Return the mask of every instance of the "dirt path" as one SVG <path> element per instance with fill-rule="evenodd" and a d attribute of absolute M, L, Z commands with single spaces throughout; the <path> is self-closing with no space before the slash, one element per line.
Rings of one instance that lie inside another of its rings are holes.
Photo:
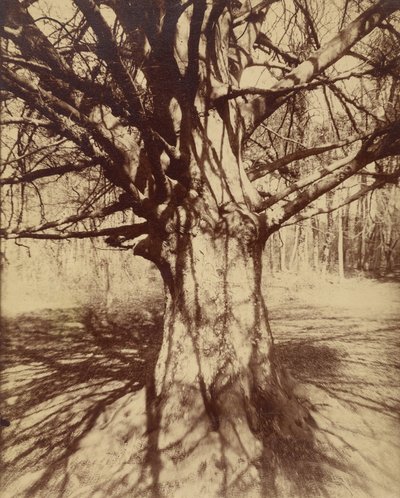
<path fill-rule="evenodd" d="M 318 437 L 321 450 L 321 461 L 327 470 L 323 483 L 328 495 L 333 497 L 372 496 L 378 498 L 399 497 L 400 493 L 400 334 L 399 326 L 400 308 L 400 289 L 397 284 L 349 281 L 339 288 L 332 285 L 292 294 L 291 304 L 275 302 L 270 308 L 272 327 L 282 358 L 295 377 L 302 382 L 304 393 L 311 401 L 316 410 L 313 414 L 319 428 Z"/>
<path fill-rule="evenodd" d="M 315 290 L 280 289 L 278 284 L 270 292 L 270 316 L 279 351 L 286 365 L 301 383 L 300 394 L 309 398 L 314 409 L 313 416 L 318 426 L 316 444 L 311 448 L 280 444 L 276 451 L 279 497 L 309 496 L 390 498 L 400 496 L 400 338 L 398 325 L 400 314 L 400 286 L 396 284 L 360 283 L 349 282 L 340 288 L 329 286 Z M 45 488 L 50 477 L 68 470 L 68 479 L 74 479 L 74 472 L 82 474 L 82 468 L 71 467 L 70 461 L 77 449 L 85 445 L 101 426 L 112 423 L 118 441 L 128 441 L 133 428 L 125 421 L 135 419 L 138 425 L 141 418 L 127 411 L 127 402 L 135 391 L 139 399 L 148 365 L 153 362 L 159 335 L 162 305 L 158 297 L 156 303 L 145 311 L 129 312 L 123 307 L 111 318 L 94 316 L 82 309 L 44 310 L 4 320 L 2 343 L 2 418 L 10 421 L 10 426 L 2 429 L 3 476 L 1 484 L 2 498 L 21 496 L 54 498 Z M 87 452 L 89 458 L 110 475 L 118 475 L 112 468 L 113 455 L 121 450 L 121 443 L 101 441 L 96 454 Z M 108 493 L 119 498 L 118 486 L 113 483 Z M 89 495 L 82 488 L 76 496 L 85 497 Z M 126 453 L 133 450 L 124 446 Z"/>

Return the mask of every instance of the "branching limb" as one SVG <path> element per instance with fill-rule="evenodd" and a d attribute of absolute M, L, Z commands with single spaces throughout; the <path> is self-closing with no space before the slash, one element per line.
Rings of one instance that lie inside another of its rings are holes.
<path fill-rule="evenodd" d="M 99 229 L 97 230 L 79 231 L 51 232 L 44 233 L 26 232 L 10 233 L 0 232 L 0 236 L 9 239 L 30 239 L 53 240 L 64 240 L 76 238 L 80 239 L 87 238 L 102 237 L 106 236 L 115 238 L 116 237 L 122 237 L 126 240 L 133 239 L 142 235 L 148 233 L 148 224 L 145 222 L 132 225 L 124 225 L 116 227 Z"/>
<path fill-rule="evenodd" d="M 22 125 L 29 125 L 37 127 L 50 128 L 54 126 L 54 125 L 51 121 L 47 121 L 42 119 L 38 119 L 27 117 L 13 117 L 11 118 L 2 118 L 0 121 L 0 126 L 17 125 L 21 124 Z"/>
<path fill-rule="evenodd" d="M 325 144 L 320 146 L 310 148 L 300 149 L 277 160 L 272 162 L 258 162 L 247 171 L 247 174 L 250 180 L 253 181 L 282 168 L 295 161 L 314 156 L 349 145 L 366 137 L 354 136 L 347 140 L 329 144 Z"/>
<path fill-rule="evenodd" d="M 123 188 L 132 198 L 135 203 L 139 203 L 143 200 L 143 196 L 133 183 L 129 170 L 126 154 L 111 140 L 103 134 L 99 126 L 81 113 L 74 107 L 22 77 L 13 73 L 5 67 L 1 78 L 8 89 L 50 120 L 59 134 L 74 142 L 87 156 L 95 160 L 104 168 L 107 178 L 117 186 Z M 93 139 L 97 142 L 97 146 L 93 143 Z"/>
<path fill-rule="evenodd" d="M 123 199 L 108 206 L 102 208 L 85 211 L 76 215 L 72 215 L 35 226 L 26 227 L 22 229 L 18 228 L 6 231 L 2 230 L 0 232 L 0 237 L 7 238 L 16 238 L 13 236 L 18 236 L 22 234 L 33 234 L 37 232 L 59 227 L 66 224 L 76 223 L 85 220 L 103 218 L 112 214 L 123 211 L 131 207 L 127 201 Z"/>
<path fill-rule="evenodd" d="M 352 71 L 338 75 L 338 76 L 327 79 L 328 78 L 319 78 L 315 81 L 301 83 L 289 86 L 285 83 L 281 85 L 277 84 L 270 88 L 248 87 L 235 88 L 231 86 L 219 87 L 218 90 L 218 98 L 223 99 L 223 98 L 230 99 L 248 95 L 260 95 L 280 97 L 302 90 L 313 90 L 321 86 L 330 85 L 334 83 L 352 78 L 361 78 L 371 74 L 372 70 L 369 69 L 363 72 L 357 71 Z"/>
<path fill-rule="evenodd" d="M 391 14 L 399 8 L 398 0 L 381 0 L 368 9 L 359 16 L 329 42 L 311 55 L 311 56 L 282 78 L 270 90 L 287 91 L 308 83 L 343 56 L 361 39 L 378 26 Z M 245 139 L 251 134 L 258 125 L 274 112 L 282 103 L 276 95 L 259 96 L 248 100 L 243 106 L 243 113 L 247 115 Z"/>
<path fill-rule="evenodd" d="M 277 46 L 263 33 L 259 33 L 256 40 L 255 45 L 265 47 L 269 49 L 273 52 L 280 56 L 284 61 L 290 65 L 296 65 L 300 64 L 300 60 L 293 54 L 282 50 Z"/>
<path fill-rule="evenodd" d="M 165 175 L 160 161 L 160 157 L 155 144 L 154 134 L 147 117 L 143 103 L 141 99 L 141 91 L 135 82 L 134 78 L 126 68 L 120 54 L 112 31 L 103 16 L 97 4 L 92 0 L 75 0 L 76 4 L 84 15 L 87 21 L 93 30 L 97 38 L 99 53 L 108 66 L 113 78 L 127 101 L 129 113 L 140 130 L 145 144 L 156 187 L 156 192 L 157 202 L 164 202 L 170 194 L 170 183 Z"/>
<path fill-rule="evenodd" d="M 99 163 L 95 160 L 89 160 L 85 161 L 82 161 L 77 164 L 69 164 L 62 166 L 54 168 L 45 168 L 28 172 L 24 174 L 20 175 L 10 176 L 11 177 L 0 178 L 0 185 L 8 185 L 25 183 L 29 183 L 42 178 L 54 176 L 60 176 L 72 172 L 79 172 L 89 168 L 97 165 Z"/>
<path fill-rule="evenodd" d="M 3 68 L 3 76 L 11 91 L 15 88 L 18 90 L 33 103 L 37 109 L 48 117 L 61 116 L 71 120 L 78 126 L 83 129 L 79 134 L 85 133 L 87 141 L 90 141 L 90 137 L 93 137 L 106 153 L 118 163 L 123 162 L 124 158 L 121 152 L 115 145 L 115 144 L 104 135 L 96 124 L 69 103 L 62 100 L 48 91 L 33 83 L 26 78 L 16 74 L 7 68 Z M 78 141 L 82 144 L 82 138 Z"/>
<path fill-rule="evenodd" d="M 79 127 L 80 113 L 67 103 L 63 102 L 59 99 L 43 89 L 39 90 L 31 81 L 14 73 L 7 68 L 3 68 L 2 77 L 2 81 L 6 88 L 16 96 L 25 101 L 31 108 L 35 109 L 49 119 L 59 134 L 71 140 L 78 145 L 85 154 L 92 157 L 97 155 L 90 142 L 90 134 L 85 130 L 83 124 Z M 75 122 L 69 118 L 75 117 Z"/>
<path fill-rule="evenodd" d="M 132 77 L 127 70 L 122 60 L 112 32 L 95 1 L 91 0 L 75 0 L 75 2 L 83 14 L 96 35 L 98 42 L 99 52 L 103 59 L 107 63 L 114 80 L 121 90 L 128 104 L 130 114 L 136 122 L 146 121 L 145 113 L 140 98 L 140 92 Z"/>
<path fill-rule="evenodd" d="M 269 207 L 264 213 L 266 218 L 266 222 L 270 233 L 274 232 L 280 228 L 282 224 L 301 211 L 314 201 L 327 192 L 332 190 L 359 171 L 368 164 L 374 161 L 393 155 L 400 155 L 400 120 L 387 127 L 376 130 L 372 135 L 365 140 L 360 150 L 357 154 L 348 164 L 333 172 L 324 178 L 311 184 L 308 188 L 298 192 L 298 194 L 293 200 L 288 202 L 280 201 Z"/>
<path fill-rule="evenodd" d="M 136 124 L 127 111 L 124 102 L 119 95 L 106 85 L 81 77 L 72 70 L 66 67 L 47 65 L 40 63 L 33 62 L 22 57 L 2 55 L 3 62 L 12 63 L 21 67 L 28 69 L 33 72 L 41 78 L 45 77 L 56 85 L 68 84 L 69 87 L 78 90 L 83 93 L 86 98 L 89 97 L 94 105 L 105 105 L 109 107 L 115 116 L 122 118 L 124 120 L 128 120 L 132 125 Z"/>
<path fill-rule="evenodd" d="M 16 162 L 20 161 L 43 150 L 56 147 L 66 142 L 66 139 L 62 139 L 60 140 L 55 141 L 57 142 L 52 142 L 43 146 L 39 147 L 32 151 L 27 152 L 19 156 L 13 158 L 3 163 L 4 167 Z M 0 182 L 1 184 L 1 180 L 0 178 Z"/>
<path fill-rule="evenodd" d="M 397 183 L 400 177 L 400 169 L 392 174 L 382 175 L 386 177 L 378 179 L 370 185 L 365 186 L 359 189 L 359 190 L 342 201 L 336 204 L 328 209 L 320 208 L 315 208 L 307 210 L 305 213 L 301 213 L 295 216 L 291 219 L 290 223 L 285 223 L 281 226 L 289 226 L 297 223 L 304 220 L 309 219 L 315 216 L 332 212 L 338 209 L 355 201 L 364 196 L 368 193 L 383 187 L 389 183 Z"/>
<path fill-rule="evenodd" d="M 244 23 L 251 22 L 253 18 L 263 10 L 280 0 L 262 0 L 256 5 L 252 7 L 246 12 L 234 18 L 233 22 L 233 26 L 236 27 Z"/>
<path fill-rule="evenodd" d="M 357 155 L 359 151 L 357 151 L 349 155 L 332 163 L 326 167 L 316 171 L 300 180 L 292 184 L 282 191 L 268 198 L 264 201 L 263 206 L 266 209 L 281 200 L 287 197 L 291 194 L 323 178 L 329 174 L 337 170 L 350 163 Z"/>

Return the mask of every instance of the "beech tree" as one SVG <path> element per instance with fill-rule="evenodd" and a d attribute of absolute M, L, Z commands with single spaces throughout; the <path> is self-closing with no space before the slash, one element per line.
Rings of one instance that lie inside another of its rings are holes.
<path fill-rule="evenodd" d="M 163 340 L 155 372 L 150 374 L 147 395 L 150 483 L 138 485 L 137 493 L 185 494 L 186 485 L 196 479 L 200 496 L 262 494 L 265 464 L 270 458 L 269 437 L 274 432 L 301 438 L 312 431 L 312 416 L 296 396 L 293 385 L 276 358 L 261 286 L 263 247 L 269 236 L 285 225 L 327 211 L 314 202 L 363 171 L 369 178 L 334 205 L 328 203 L 328 211 L 341 207 L 388 183 L 397 182 L 400 170 L 394 156 L 400 153 L 399 57 L 395 49 L 400 37 L 396 27 L 397 0 L 338 2 L 290 0 L 81 0 L 58 2 L 3 0 L 4 13 L 1 19 L 2 53 L 3 201 L 3 239 L 57 239 L 105 237 L 110 246 L 128 250 L 153 262 L 161 272 L 166 294 Z M 321 134 L 307 136 L 307 123 L 313 120 L 312 106 L 319 105 L 328 118 L 317 121 Z M 336 139 L 326 141 L 333 129 Z"/>

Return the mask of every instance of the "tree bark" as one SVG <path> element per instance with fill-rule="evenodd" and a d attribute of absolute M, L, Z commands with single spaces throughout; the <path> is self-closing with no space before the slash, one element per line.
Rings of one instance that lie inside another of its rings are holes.
<path fill-rule="evenodd" d="M 313 246 L 313 263 L 314 271 L 319 273 L 320 265 L 319 242 L 320 238 L 319 223 L 318 218 L 314 217 L 313 217 L 309 220 L 311 220 L 312 234 Z"/>
<path fill-rule="evenodd" d="M 344 255 L 343 232 L 343 228 L 342 211 L 343 210 L 339 209 L 338 214 L 338 267 L 339 279 L 342 281 L 344 278 Z"/>
<path fill-rule="evenodd" d="M 295 228 L 294 239 L 292 251 L 290 258 L 289 268 L 291 272 L 295 270 L 295 264 L 297 261 L 298 252 L 299 234 L 301 229 L 300 226 L 296 225 Z"/>
<path fill-rule="evenodd" d="M 166 292 L 165 319 L 162 344 L 154 375 L 154 395 L 149 403 L 152 423 L 154 478 L 157 493 L 163 494 L 163 489 L 178 491 L 187 497 L 196 481 L 196 493 L 202 496 L 231 495 L 239 491 L 241 496 L 263 496 L 262 485 L 266 482 L 265 469 L 272 464 L 265 460 L 266 440 L 274 433 L 289 435 L 295 433 L 308 434 L 308 413 L 298 402 L 292 391 L 293 386 L 275 358 L 271 333 L 261 287 L 262 252 L 265 241 L 265 229 L 260 218 L 247 208 L 242 195 L 243 190 L 236 188 L 240 178 L 240 163 L 223 137 L 219 137 L 223 146 L 213 149 L 223 151 L 220 156 L 210 153 L 206 141 L 194 136 L 192 142 L 197 163 L 192 163 L 192 171 L 199 167 L 203 187 L 200 195 L 189 194 L 174 210 L 170 207 L 165 210 L 164 237 L 156 229 L 136 247 L 136 253 L 154 261 L 163 276 Z M 226 157 L 229 163 L 230 176 L 215 175 Z M 173 470 L 179 461 L 179 476 Z"/>

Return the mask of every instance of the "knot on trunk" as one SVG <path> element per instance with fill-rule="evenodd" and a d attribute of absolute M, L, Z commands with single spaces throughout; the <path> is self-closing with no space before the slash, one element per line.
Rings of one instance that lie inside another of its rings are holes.
<path fill-rule="evenodd" d="M 234 203 L 228 203 L 221 206 L 220 211 L 222 218 L 218 228 L 220 232 L 224 232 L 229 236 L 241 240 L 244 244 L 249 246 L 257 241 L 259 233 L 259 219 L 245 207 L 242 207 Z"/>

